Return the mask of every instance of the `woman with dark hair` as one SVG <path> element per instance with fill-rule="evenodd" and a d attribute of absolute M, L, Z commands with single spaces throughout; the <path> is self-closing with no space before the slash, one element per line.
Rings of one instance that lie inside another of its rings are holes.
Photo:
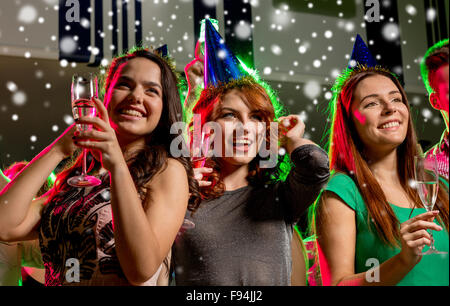
<path fill-rule="evenodd" d="M 275 167 L 264 167 L 262 149 L 270 150 L 269 145 L 275 141 L 278 154 L 278 140 L 270 125 L 275 120 L 278 109 L 276 101 L 265 88 L 250 77 L 243 77 L 215 87 L 211 86 L 204 90 L 193 111 L 194 115 L 200 115 L 202 131 L 207 122 L 214 129 L 212 147 L 215 156 L 206 158 L 206 166 L 198 171 L 203 201 L 196 213 L 186 216 L 196 224 L 194 228 L 186 230 L 175 242 L 173 252 L 177 285 L 289 285 L 291 280 L 291 243 L 294 224 L 313 202 L 329 175 L 328 160 L 326 153 L 313 143 L 303 138 L 305 126 L 298 116 L 279 117 L 283 131 L 282 141 L 287 151 L 274 161 Z M 293 164 L 290 169 L 289 157 Z M 287 178 L 281 179 L 287 173 Z"/>
<path fill-rule="evenodd" d="M 14 205 L 0 205 L 0 240 L 15 241 L 39 237 L 41 249 L 46 270 L 46 285 L 155 285 L 163 263 L 181 226 L 187 207 L 192 210 L 196 208 L 197 200 L 196 182 L 192 177 L 192 169 L 188 159 L 171 157 L 170 142 L 178 136 L 170 133 L 170 126 L 181 118 L 182 109 L 177 86 L 177 78 L 167 61 L 158 55 L 145 49 L 138 49 L 113 60 L 106 79 L 104 104 L 98 99 L 93 98 L 99 117 L 81 117 L 76 124 L 92 124 L 94 129 L 87 131 L 75 131 L 74 124 L 31 162 L 0 194 L 0 202 L 14 202 Z M 85 188 L 72 188 L 67 183 L 67 179 L 81 170 L 81 158 L 76 159 L 75 164 L 62 172 L 47 195 L 32 202 L 33 197 L 48 175 L 64 158 L 72 156 L 77 147 L 89 149 L 94 155 L 91 165 L 91 175 L 96 175 L 103 181 L 100 186 Z M 175 193 L 170 189 L 175 184 L 179 190 Z"/>
<path fill-rule="evenodd" d="M 334 88 L 334 98 L 330 104 L 331 133 L 329 146 L 330 166 L 332 170 L 332 177 L 316 205 L 315 224 L 319 246 L 327 261 L 330 274 L 329 285 L 448 285 L 448 255 L 420 255 L 423 248 L 430 243 L 431 237 L 426 230 L 433 230 L 436 248 L 448 252 L 448 193 L 445 188 L 440 188 L 434 212 L 427 212 L 412 184 L 414 177 L 414 156 L 419 154 L 408 102 L 404 89 L 394 75 L 378 66 L 370 67 L 360 65 L 353 69 L 348 69 L 338 79 Z"/>

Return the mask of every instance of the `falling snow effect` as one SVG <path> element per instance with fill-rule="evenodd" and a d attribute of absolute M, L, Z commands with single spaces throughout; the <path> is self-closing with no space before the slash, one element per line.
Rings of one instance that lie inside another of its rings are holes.
<path fill-rule="evenodd" d="M 321 86 L 319 82 L 315 81 L 310 81 L 305 84 L 303 92 L 305 96 L 312 100 L 316 98 L 320 95 L 321 91 Z"/>
<path fill-rule="evenodd" d="M 60 50 L 64 53 L 70 54 L 76 51 L 78 45 L 74 38 L 72 37 L 66 36 L 60 40 Z"/>
<path fill-rule="evenodd" d="M 305 12 L 299 13 L 293 5 L 273 5 L 272 1 L 252 0 L 235 0 L 237 6 L 241 1 L 252 6 L 252 20 L 238 22 L 226 30 L 232 32 L 239 41 L 252 41 L 255 65 L 262 75 L 280 94 L 281 101 L 297 114 L 309 122 L 306 128 L 307 136 L 319 142 L 324 131 L 317 122 L 325 122 L 322 111 L 332 96 L 331 85 L 349 61 L 351 48 L 356 34 L 366 35 L 364 16 L 360 14 L 365 1 L 355 1 L 357 16 L 349 19 L 344 11 L 337 10 L 332 16 L 317 15 L 318 6 L 315 1 L 306 1 Z M 55 78 L 66 78 L 87 65 L 64 59 L 57 61 L 56 74 L 41 65 L 35 65 L 39 56 L 34 48 L 36 42 L 32 42 L 33 28 L 39 31 L 51 23 L 53 30 L 45 32 L 47 41 L 40 46 L 42 50 L 58 50 L 68 55 L 78 52 L 80 45 L 80 36 L 69 34 L 59 39 L 55 18 L 58 12 L 59 0 L 44 0 L 37 2 L 17 0 L 13 18 L 17 22 L 11 27 L 0 27 L 0 42 L 5 41 L 11 33 L 18 37 L 23 45 L 20 56 L 29 62 L 27 73 L 31 76 L 34 86 L 39 87 L 39 99 L 21 79 L 8 78 L 0 85 L 7 99 L 0 102 L 0 120 L 13 124 L 19 129 L 26 126 L 27 110 L 33 105 L 39 105 L 39 110 L 45 117 L 42 131 L 28 130 L 28 135 L 22 139 L 25 144 L 32 140 L 34 147 L 41 149 L 47 145 L 41 135 L 48 133 L 54 136 L 65 130 L 73 121 L 68 104 L 54 96 L 61 85 Z M 150 0 L 142 1 L 145 18 L 140 22 L 130 21 L 129 30 L 134 25 L 143 27 L 142 39 L 147 45 L 158 46 L 166 41 L 169 45 L 169 52 L 179 63 L 186 63 L 193 59 L 195 39 L 191 24 L 193 17 L 190 9 L 194 0 Z M 434 8 L 422 13 L 422 6 L 413 1 L 398 1 L 399 12 L 408 18 L 400 23 L 389 22 L 380 30 L 386 42 L 400 42 L 403 48 L 414 48 L 414 28 L 420 23 L 423 28 L 424 21 L 435 22 L 439 14 Z M 428 97 L 416 91 L 408 97 L 418 116 L 417 121 L 438 130 L 443 124 L 440 115 L 427 102 Z M 422 88 L 421 79 L 418 70 L 422 54 L 416 51 L 413 58 L 405 58 L 402 66 L 391 67 L 395 73 L 405 75 L 408 82 L 414 82 L 414 88 Z M 112 11 L 104 13 L 104 29 L 100 36 L 110 43 L 104 46 L 104 54 L 110 54 L 115 47 L 111 43 L 111 34 L 115 30 L 108 20 L 114 15 Z M 5 143 L 13 142 L 3 128 L 0 137 L 0 147 L 5 149 Z M 222 0 L 201 0 L 206 7 L 223 6 Z M 82 18 L 79 25 L 85 30 L 95 25 L 93 20 Z M 101 54 L 98 47 L 90 46 L 87 51 L 94 56 Z M 110 62 L 111 58 L 107 55 L 99 61 L 105 68 Z M 370 48 L 383 45 L 384 41 L 368 41 Z M 343 0 L 330 1 L 339 8 L 343 6 Z M 0 151 L 0 163 L 9 152 Z M 1 8 L 0 17 L 4 17 L 8 10 Z M 221 30 L 224 31 L 225 24 L 220 24 Z M 384 58 L 377 56 L 381 64 Z M 177 67 L 181 71 L 185 67 Z M 5 48 L 0 44 L 0 50 Z"/>
<path fill-rule="evenodd" d="M 27 24 L 31 24 L 35 22 L 37 18 L 38 14 L 38 13 L 35 7 L 31 5 L 24 5 L 19 11 L 18 16 L 17 18 L 19 22 Z"/>
<path fill-rule="evenodd" d="M 27 95 L 22 91 L 16 91 L 12 96 L 12 101 L 14 105 L 18 106 L 22 106 L 26 104 L 27 99 Z"/>
<path fill-rule="evenodd" d="M 388 23 L 390 24 L 385 25 L 382 30 L 383 37 L 384 37 L 386 41 L 394 41 L 398 39 L 400 35 L 400 30 L 397 24 L 392 23 Z"/>
<path fill-rule="evenodd" d="M 14 82 L 10 81 L 9 82 L 8 81 L 6 85 L 7 89 L 11 92 L 13 92 L 17 91 L 18 87 L 17 86 Z"/>
<path fill-rule="evenodd" d="M 406 5 L 405 9 L 408 14 L 412 16 L 416 16 L 417 15 L 417 11 L 416 7 L 410 4 Z"/>
<path fill-rule="evenodd" d="M 242 21 L 235 27 L 235 33 L 238 38 L 242 40 L 246 40 L 246 39 L 250 38 L 252 32 L 250 24 L 247 23 Z"/>

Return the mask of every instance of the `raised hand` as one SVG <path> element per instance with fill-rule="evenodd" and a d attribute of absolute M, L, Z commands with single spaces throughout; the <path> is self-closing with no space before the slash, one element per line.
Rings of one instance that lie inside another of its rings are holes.
<path fill-rule="evenodd" d="M 199 89 L 203 88 L 204 76 L 204 57 L 200 50 L 201 46 L 200 43 L 197 43 L 195 54 L 195 59 L 188 64 L 185 68 L 185 73 L 187 81 L 189 88 L 188 94 L 185 101 L 185 107 L 189 108 L 193 106 L 198 97 L 197 97 Z"/>
<path fill-rule="evenodd" d="M 204 61 L 200 59 L 196 58 L 185 67 L 185 72 L 189 87 L 190 91 L 194 90 L 203 83 L 204 79 Z"/>
<path fill-rule="evenodd" d="M 279 123 L 279 132 L 281 145 L 285 147 L 289 154 L 296 148 L 302 145 L 307 144 L 314 144 L 313 142 L 305 139 L 303 137 L 305 130 L 305 125 L 301 119 L 299 115 L 290 115 L 285 117 L 281 117 L 278 119 Z"/>

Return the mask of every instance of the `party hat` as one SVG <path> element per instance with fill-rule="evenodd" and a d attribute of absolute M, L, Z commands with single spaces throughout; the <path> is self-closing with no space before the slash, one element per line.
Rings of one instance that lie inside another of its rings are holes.
<path fill-rule="evenodd" d="M 167 57 L 168 55 L 168 48 L 167 44 L 165 44 L 160 47 L 154 50 L 154 53 L 156 53 L 160 55 L 162 57 Z"/>
<path fill-rule="evenodd" d="M 205 21 L 205 57 L 204 78 L 205 88 L 211 85 L 216 87 L 221 83 L 227 83 L 233 80 L 235 80 L 247 75 L 244 69 L 240 66 L 240 62 L 226 44 L 211 22 L 207 18 Z"/>
<path fill-rule="evenodd" d="M 364 66 L 370 67 L 374 67 L 377 66 L 377 62 L 373 56 L 372 55 L 369 49 L 359 34 L 357 34 L 352 54 L 348 67 L 349 68 L 351 69 L 359 65 Z"/>

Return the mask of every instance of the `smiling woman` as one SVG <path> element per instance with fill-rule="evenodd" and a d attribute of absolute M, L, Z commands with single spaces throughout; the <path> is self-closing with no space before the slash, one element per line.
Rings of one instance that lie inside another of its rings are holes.
<path fill-rule="evenodd" d="M 366 151 L 372 154 L 378 154 L 380 150 L 388 150 L 397 147 L 404 141 L 408 129 L 409 113 L 408 107 L 404 102 L 403 96 L 391 79 L 385 76 L 379 75 L 374 75 L 366 78 L 359 83 L 354 92 L 354 97 L 355 103 L 352 104 L 351 109 L 353 123 Z"/>
<path fill-rule="evenodd" d="M 120 75 L 113 87 L 112 93 L 105 102 L 107 106 L 110 119 L 111 125 L 119 136 L 119 143 L 133 142 L 135 138 L 138 139 L 154 130 L 158 124 L 162 113 L 163 104 L 162 87 L 160 83 L 161 75 L 161 71 L 157 64 L 144 58 L 136 58 L 131 60 L 119 68 Z"/>
<path fill-rule="evenodd" d="M 448 285 L 449 278 L 448 269 L 449 261 L 448 256 L 422 256 L 420 252 L 432 239 L 426 230 L 436 230 L 434 238 L 438 247 L 448 251 L 448 183 L 439 187 L 437 211 L 427 212 L 411 182 L 414 178 L 414 157 L 419 151 L 406 95 L 397 78 L 389 72 L 379 67 L 358 66 L 353 69 L 347 69 L 338 79 L 334 88 L 335 95 L 330 104 L 330 117 L 332 124 L 329 151 L 331 168 L 334 173 L 315 207 L 315 231 L 319 245 L 328 261 L 332 285 Z M 377 267 L 369 269 L 375 261 Z M 373 278 L 373 272 L 380 277 Z"/>
<path fill-rule="evenodd" d="M 186 209 L 195 210 L 198 204 L 198 192 L 189 161 L 184 157 L 174 158 L 170 155 L 170 143 L 180 135 L 170 134 L 171 125 L 180 119 L 182 111 L 177 85 L 177 77 L 166 60 L 146 49 L 138 49 L 115 59 L 111 65 L 105 84 L 105 103 L 93 98 L 99 117 L 80 117 L 77 124 L 92 124 L 94 129 L 87 131 L 75 131 L 75 123 L 32 161 L 0 196 L 0 200 L 15 204 L 0 206 L 0 241 L 15 241 L 39 237 L 40 245 L 46 270 L 46 285 L 155 285 L 163 267 L 163 263 L 181 226 Z M 69 187 L 66 180 L 80 170 L 81 162 L 80 157 L 58 176 L 53 189 L 44 197 L 32 202 L 36 189 L 61 160 L 67 157 L 76 157 L 76 147 L 90 150 L 94 157 L 91 161 L 91 173 L 101 178 L 102 185 L 85 189 Z M 177 187 L 177 193 L 169 192 L 174 183 Z M 73 265 L 74 259 L 80 270 L 74 271 Z"/>
<path fill-rule="evenodd" d="M 214 131 L 213 149 L 216 155 L 206 160 L 206 167 L 196 169 L 200 185 L 205 187 L 201 190 L 203 201 L 195 213 L 185 215 L 194 222 L 195 227 L 184 232 L 174 244 L 173 252 L 177 285 L 230 285 L 234 286 L 277 285 L 291 285 L 291 244 L 294 224 L 313 202 L 329 175 L 328 161 L 325 152 L 312 142 L 302 137 L 306 126 L 297 115 L 277 118 L 283 128 L 282 140 L 293 166 L 285 181 L 279 179 L 281 171 L 281 162 L 285 156 L 281 156 L 274 168 L 264 168 L 260 166 L 262 148 L 275 140 L 278 151 L 278 135 L 274 135 L 270 127 L 275 119 L 275 110 L 267 91 L 251 77 L 244 77 L 216 86 L 206 88 L 192 111 L 201 117 L 201 126 L 214 121 L 219 127 L 221 132 Z"/>

